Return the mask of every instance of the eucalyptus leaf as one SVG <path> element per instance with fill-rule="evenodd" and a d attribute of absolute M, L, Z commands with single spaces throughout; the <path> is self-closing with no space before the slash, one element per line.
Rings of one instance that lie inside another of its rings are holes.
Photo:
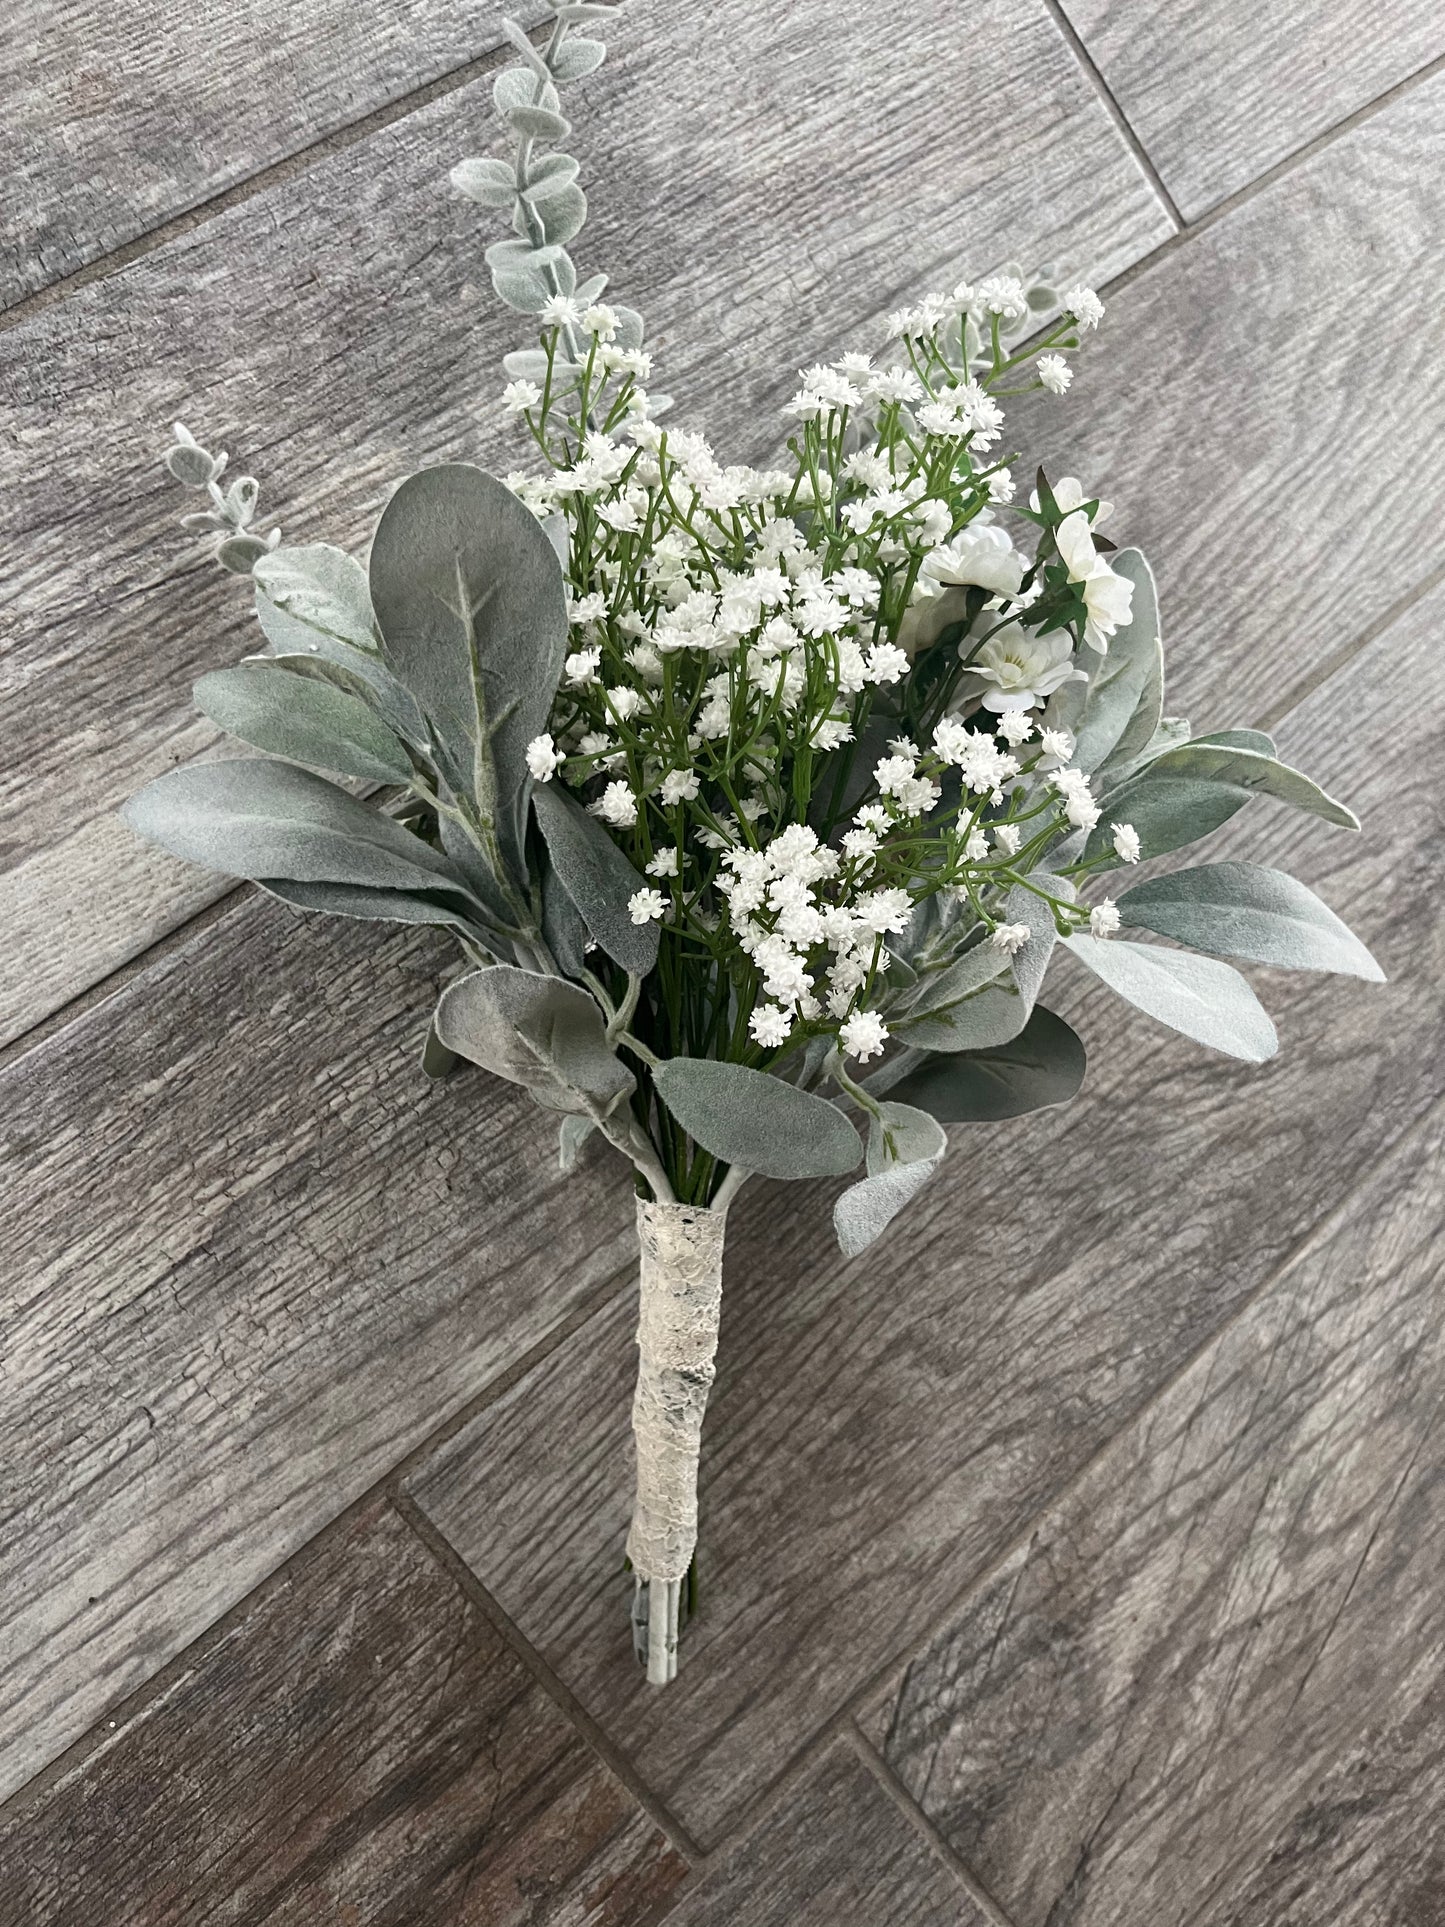
<path fill-rule="evenodd" d="M 1102 819 L 1091 835 L 1084 854 L 1090 859 L 1109 859 L 1112 854 L 1112 821 L 1127 821 L 1138 831 L 1143 858 L 1155 857 L 1204 837 L 1228 820 L 1256 794 L 1266 795 L 1343 827 L 1359 829 L 1358 818 L 1302 773 L 1262 752 L 1233 744 L 1194 740 L 1164 754 L 1107 796 Z"/>
<path fill-rule="evenodd" d="M 253 574 L 256 564 L 272 552 L 265 540 L 250 533 L 240 532 L 226 537 L 215 550 L 215 559 L 229 572 L 239 574 Z"/>
<path fill-rule="evenodd" d="M 508 108 L 505 117 L 514 132 L 526 138 L 556 141 L 565 138 L 570 131 L 570 124 L 562 114 L 532 103 Z"/>
<path fill-rule="evenodd" d="M 1042 1006 L 1036 1006 L 1021 1034 L 1004 1044 L 984 1051 L 941 1054 L 931 1052 L 888 1086 L 894 1099 L 921 1106 L 943 1123 L 997 1122 L 1038 1110 L 1068 1103 L 1077 1094 L 1085 1075 L 1086 1057 L 1082 1042 L 1066 1022 Z"/>
<path fill-rule="evenodd" d="M 1139 884 L 1121 896 L 1118 905 L 1123 924 L 1151 930 L 1195 949 L 1284 968 L 1333 971 L 1377 982 L 1386 980 L 1380 966 L 1346 924 L 1300 881 L 1280 871 L 1245 862 L 1224 862 L 1180 871 Z"/>
<path fill-rule="evenodd" d="M 540 94 L 538 77 L 528 67 L 511 66 L 504 69 L 497 75 L 493 85 L 493 100 L 498 112 L 505 116 L 517 107 L 537 105 L 555 112 L 560 104 L 556 88 L 550 82 L 542 83 Z"/>
<path fill-rule="evenodd" d="M 556 552 L 531 511 L 497 479 L 470 465 L 450 464 L 424 470 L 401 485 L 381 518 L 371 552 L 371 592 L 387 661 L 422 706 L 438 736 L 438 750 L 453 787 L 472 796 L 485 824 L 493 824 L 502 860 L 519 880 L 526 877 L 524 846 L 528 792 L 527 744 L 545 729 L 561 670 L 568 630 L 563 576 Z"/>
<path fill-rule="evenodd" d="M 887 1102 L 879 1106 L 879 1116 L 870 1119 L 867 1158 L 868 1176 L 846 1189 L 834 1204 L 834 1225 L 839 1244 L 846 1257 L 856 1256 L 875 1241 L 899 1213 L 932 1178 L 947 1149 L 947 1135 L 934 1118 L 908 1104 Z"/>
<path fill-rule="evenodd" d="M 160 778 L 123 805 L 120 815 L 140 835 L 183 858 L 230 875 L 260 881 L 328 882 L 406 891 L 446 889 L 466 903 L 471 900 L 459 873 L 446 857 L 386 815 L 324 779 L 287 763 L 266 759 L 237 759 L 186 766 Z"/>
<path fill-rule="evenodd" d="M 452 168 L 449 177 L 451 185 L 466 198 L 482 205 L 494 208 L 511 208 L 518 191 L 515 172 L 508 162 L 498 159 L 484 157 L 464 160 Z"/>
<path fill-rule="evenodd" d="M 561 184 L 554 189 L 549 184 L 534 193 L 530 188 L 524 197 L 531 206 L 542 227 L 546 243 L 564 243 L 574 237 L 585 224 L 587 209 L 586 197 L 582 189 L 575 184 Z"/>
<path fill-rule="evenodd" d="M 1262 1062 L 1274 1055 L 1279 1045 L 1274 1027 L 1247 981 L 1229 966 L 1208 957 L 1115 939 L 1102 940 L 1074 934 L 1062 940 L 1080 961 L 1120 996 L 1165 1025 L 1207 1047 L 1253 1062 Z"/>
<path fill-rule="evenodd" d="M 502 964 L 471 973 L 448 986 L 438 1004 L 435 1022 L 438 1038 L 445 1047 L 508 1080 L 524 1086 L 548 1109 L 606 1117 L 630 1097 L 636 1082 L 607 1041 L 601 1012 L 587 992 L 563 980 Z"/>
<path fill-rule="evenodd" d="M 645 975 L 656 962 L 660 933 L 655 923 L 633 924 L 628 907 L 629 898 L 646 884 L 597 818 L 588 813 L 559 783 L 534 785 L 531 800 L 553 870 L 582 918 L 593 940 L 623 969 L 636 976 Z"/>
<path fill-rule="evenodd" d="M 379 783 L 408 782 L 414 768 L 400 740 L 361 698 L 327 682 L 292 673 L 273 658 L 256 658 L 200 678 L 193 690 L 198 708 L 221 728 L 257 748 L 316 769 L 328 770 Z"/>
<path fill-rule="evenodd" d="M 545 183 L 561 184 L 576 180 L 580 171 L 578 162 L 571 156 L 561 153 L 551 153 L 532 157 L 529 161 L 526 180 L 524 184 L 529 192 L 537 190 Z"/>
<path fill-rule="evenodd" d="M 725 1164 L 766 1176 L 787 1179 L 840 1175 L 856 1167 L 863 1151 L 856 1131 L 835 1105 L 772 1076 L 734 1063 L 677 1057 L 658 1064 L 652 1075 L 657 1094 L 670 1113 L 694 1141 Z"/>
<path fill-rule="evenodd" d="M 584 77 L 598 69 L 605 59 L 605 45 L 596 40 L 576 35 L 564 41 L 552 62 L 552 71 L 559 80 L 568 81 Z"/>

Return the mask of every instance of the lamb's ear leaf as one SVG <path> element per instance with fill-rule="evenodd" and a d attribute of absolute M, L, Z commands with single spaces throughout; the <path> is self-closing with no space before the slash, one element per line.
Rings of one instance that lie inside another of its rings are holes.
<path fill-rule="evenodd" d="M 469 905 L 466 899 L 443 890 L 425 892 L 323 881 L 299 881 L 272 877 L 256 879 L 260 887 L 281 900 L 301 909 L 359 919 L 445 927 L 469 932 L 490 944 L 492 940 L 477 905 Z"/>
<path fill-rule="evenodd" d="M 1108 796 L 1103 818 L 1091 835 L 1084 854 L 1108 864 L 1112 854 L 1112 821 L 1128 821 L 1139 833 L 1143 858 L 1161 855 L 1210 833 L 1239 810 L 1254 794 L 1263 794 L 1345 828 L 1359 830 L 1358 818 L 1301 772 L 1260 751 L 1235 744 L 1195 739 L 1163 754 Z"/>
<path fill-rule="evenodd" d="M 1119 629 L 1110 640 L 1106 656 L 1089 649 L 1083 666 L 1089 671 L 1072 761 L 1090 773 L 1112 759 L 1125 763 L 1149 743 L 1160 722 L 1163 690 L 1163 661 L 1156 586 L 1149 565 L 1138 549 L 1125 549 L 1111 557 L 1110 566 L 1134 585 L 1130 622 Z"/>
<path fill-rule="evenodd" d="M 585 967 L 585 952 L 589 934 L 582 916 L 562 885 L 555 869 L 548 864 L 543 871 L 541 885 L 541 911 L 543 935 L 559 969 L 569 978 L 580 979 Z"/>
<path fill-rule="evenodd" d="M 1118 906 L 1123 924 L 1157 932 L 1193 949 L 1284 968 L 1333 971 L 1377 982 L 1385 981 L 1384 972 L 1362 942 L 1335 913 L 1301 882 L 1281 871 L 1245 862 L 1223 862 L 1186 869 L 1140 883 L 1120 897 Z"/>
<path fill-rule="evenodd" d="M 386 660 L 423 709 L 436 732 L 452 786 L 474 797 L 481 812 L 492 817 L 504 861 L 518 878 L 526 877 L 524 847 L 529 780 L 526 745 L 544 731 L 561 672 L 567 635 L 566 595 L 558 556 L 532 512 L 497 479 L 468 464 L 447 464 L 422 471 L 401 485 L 382 514 L 371 552 L 370 589 Z"/>
<path fill-rule="evenodd" d="M 966 952 L 936 978 L 923 980 L 923 988 L 903 1017 L 889 1024 L 898 1041 L 916 1048 L 946 1051 L 987 1049 L 1003 1044 L 1024 1031 L 1053 951 L 1056 935 L 1053 909 L 1036 891 L 1017 884 L 1006 897 L 1003 921 L 1027 924 L 1032 934 L 1011 960 L 985 942 Z M 1050 873 L 1037 876 L 1037 884 L 1056 895 L 1073 896 L 1072 885 Z"/>
<path fill-rule="evenodd" d="M 1245 979 L 1231 967 L 1210 957 L 1115 939 L 1104 940 L 1074 934 L 1062 940 L 1074 955 L 1120 996 L 1160 1022 L 1207 1047 L 1253 1062 L 1262 1062 L 1275 1054 L 1279 1045 L 1274 1026 Z"/>
<path fill-rule="evenodd" d="M 466 975 L 446 988 L 436 1009 L 435 1029 L 442 1046 L 529 1090 L 540 1104 L 557 1111 L 608 1115 L 630 1097 L 636 1082 L 608 1043 L 600 1010 L 586 991 L 563 980 L 502 964 Z"/>
<path fill-rule="evenodd" d="M 376 655 L 377 639 L 365 570 L 355 559 L 330 545 L 317 544 L 278 548 L 255 564 L 256 615 L 275 653 L 320 653 L 328 643 L 342 644 L 345 650 Z"/>
<path fill-rule="evenodd" d="M 1193 738 L 1185 738 L 1198 744 L 1244 749 L 1273 758 L 1277 760 L 1277 752 L 1274 740 L 1265 732 L 1251 729 L 1220 730 Z"/>
<path fill-rule="evenodd" d="M 651 1075 L 660 1100 L 694 1141 L 726 1164 L 766 1176 L 794 1179 L 843 1174 L 857 1166 L 863 1151 L 857 1132 L 836 1105 L 768 1074 L 734 1063 L 677 1057 L 658 1064 Z"/>
<path fill-rule="evenodd" d="M 846 1256 L 853 1257 L 873 1243 L 934 1174 L 947 1149 L 947 1136 L 935 1118 L 905 1103 L 886 1102 L 880 1105 L 878 1117 L 870 1119 L 867 1158 L 868 1176 L 844 1190 L 834 1205 L 834 1223 L 839 1245 Z"/>
<path fill-rule="evenodd" d="M 463 879 L 448 858 L 388 816 L 321 777 L 287 763 L 266 759 L 238 759 L 185 766 L 160 778 L 123 805 L 121 815 L 140 835 L 181 857 L 229 875 L 260 881 L 328 882 L 406 891 L 444 888 L 469 898 Z"/>
<path fill-rule="evenodd" d="M 197 707 L 217 725 L 251 746 L 315 769 L 327 770 L 379 783 L 408 782 L 414 769 L 400 740 L 363 699 L 328 682 L 289 671 L 271 659 L 255 658 L 202 677 L 193 689 Z"/>
<path fill-rule="evenodd" d="M 929 1053 L 887 1086 L 893 1098 L 921 1106 L 943 1123 L 989 1123 L 1068 1103 L 1077 1094 L 1085 1075 L 1086 1057 L 1082 1042 L 1066 1022 L 1042 1006 L 1036 1006 L 1024 1030 L 1011 1041 L 990 1050 L 945 1054 Z"/>
<path fill-rule="evenodd" d="M 559 1132 L 559 1168 L 564 1173 L 569 1173 L 574 1169 L 583 1144 L 596 1128 L 591 1118 L 570 1112 L 562 1117 Z"/>
<path fill-rule="evenodd" d="M 592 939 L 625 971 L 642 977 L 654 966 L 660 934 L 656 923 L 633 924 L 627 905 L 631 896 L 644 887 L 644 881 L 598 819 L 588 813 L 559 783 L 535 784 L 531 802 L 556 876 L 579 912 Z"/>

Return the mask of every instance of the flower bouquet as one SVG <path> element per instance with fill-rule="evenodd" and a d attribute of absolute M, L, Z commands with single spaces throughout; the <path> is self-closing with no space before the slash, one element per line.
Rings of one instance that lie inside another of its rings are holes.
<path fill-rule="evenodd" d="M 377 526 L 367 567 L 328 545 L 287 547 L 255 530 L 257 489 L 178 427 L 167 466 L 206 494 L 219 562 L 253 580 L 263 647 L 196 685 L 201 711 L 263 756 L 208 761 L 167 774 L 126 806 L 128 821 L 152 842 L 309 910 L 446 928 L 464 965 L 440 996 L 422 1062 L 436 1076 L 464 1058 L 524 1087 L 557 1118 L 563 1167 L 595 1133 L 632 1165 L 641 1259 L 632 1563 L 634 1639 L 652 1681 L 671 1679 L 696 1548 L 699 1442 L 716 1353 L 726 1213 L 746 1178 L 849 1178 L 833 1213 L 843 1253 L 861 1253 L 940 1171 L 948 1123 L 990 1123 L 1072 1099 L 1085 1073 L 1081 1040 L 1037 999 L 1057 949 L 1151 1017 L 1209 1047 L 1258 1062 L 1277 1048 L 1271 1021 L 1227 957 L 1380 978 L 1370 954 L 1310 891 L 1280 871 L 1237 861 L 1173 868 L 1111 895 L 1111 878 L 1213 832 L 1258 793 L 1352 829 L 1356 819 L 1251 729 L 1200 733 L 1162 712 L 1163 670 L 1154 582 L 1141 555 L 1104 537 L 1110 506 L 1076 479 L 1038 472 L 1020 500 L 1003 439 L 1007 398 L 1070 385 L 1067 359 L 1103 314 L 1090 289 L 1001 271 L 890 317 L 887 347 L 805 370 L 772 469 L 727 464 L 652 391 L 642 318 L 571 259 L 587 211 L 558 92 L 602 63 L 600 41 L 575 30 L 612 9 L 572 3 L 537 44 L 509 24 L 518 59 L 494 83 L 511 154 L 463 161 L 450 177 L 460 195 L 510 215 L 512 233 L 486 250 L 496 294 L 529 321 L 531 344 L 506 357 L 504 399 L 538 465 L 501 480 L 461 462 L 426 469 L 398 486 Z"/>

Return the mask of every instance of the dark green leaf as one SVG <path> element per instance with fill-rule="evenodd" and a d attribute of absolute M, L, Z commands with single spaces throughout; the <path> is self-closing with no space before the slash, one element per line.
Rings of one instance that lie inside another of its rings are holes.
<path fill-rule="evenodd" d="M 1047 1009 L 1037 1005 L 1022 1033 L 1004 1045 L 984 1051 L 929 1055 L 889 1088 L 892 1097 L 924 1108 L 943 1123 L 995 1122 L 1069 1102 L 1081 1087 L 1086 1067 L 1085 1047 L 1070 1026 Z"/>

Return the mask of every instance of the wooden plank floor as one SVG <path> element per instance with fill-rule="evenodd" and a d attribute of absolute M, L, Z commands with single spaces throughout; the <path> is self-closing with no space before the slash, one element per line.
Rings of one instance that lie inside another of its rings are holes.
<path fill-rule="evenodd" d="M 1349 916 L 1384 962 L 1387 987 L 1270 977 L 1285 1053 L 1261 1073 L 1206 1058 L 1059 973 L 1094 1067 L 1073 1109 L 970 1135 L 882 1253 L 846 1266 L 831 1248 L 827 1187 L 750 1187 L 738 1205 L 706 1462 L 702 1609 L 675 1689 L 647 1690 L 623 1644 L 631 1251 L 625 1186 L 602 1157 L 560 1180 L 544 1120 L 480 1073 L 428 1088 L 414 1062 L 446 946 L 304 919 L 142 851 L 113 810 L 148 775 L 211 748 L 188 683 L 246 646 L 242 601 L 180 534 L 154 452 L 179 414 L 257 471 L 287 536 L 360 543 L 392 478 L 440 455 L 513 463 L 494 399 L 511 325 L 489 301 L 477 222 L 444 186 L 452 160 L 490 144 L 496 8 L 261 0 L 189 13 L 167 1 L 21 0 L 0 49 L 0 106 L 13 151 L 0 192 L 0 931 L 0 1927 L 301 1927 L 917 1927 L 1445 1927 L 1445 1559 L 1441 1559 L 1442 977 L 1440 737 L 1444 714 L 1445 18 L 1426 0 L 1280 5 L 1033 0 L 879 7 L 862 0 L 629 0 L 574 118 L 594 209 L 584 252 L 647 312 L 669 389 L 724 443 L 759 457 L 797 365 L 874 337 L 879 312 L 942 278 L 1061 255 L 1105 286 L 1111 313 L 1067 401 L 1018 409 L 1015 426 L 1105 490 L 1160 575 L 1176 708 L 1203 724 L 1262 723 L 1366 818 L 1358 839 L 1279 815 L 1236 822 L 1221 848 L 1287 862 Z"/>

